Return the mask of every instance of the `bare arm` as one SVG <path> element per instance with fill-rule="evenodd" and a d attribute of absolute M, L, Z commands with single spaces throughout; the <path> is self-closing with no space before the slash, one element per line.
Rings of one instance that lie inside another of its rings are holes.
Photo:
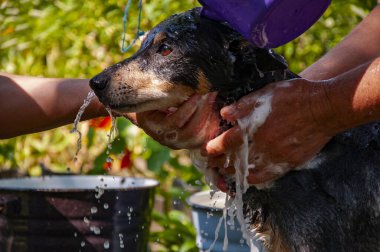
<path fill-rule="evenodd" d="M 90 90 L 88 80 L 82 79 L 41 78 L 37 77 L 21 76 L 0 73 L 0 118 L 2 118 L 0 126 L 0 139 L 9 138 L 24 134 L 37 132 L 72 123 L 79 109 Z M 83 119 L 88 119 L 107 114 L 103 107 L 95 97 L 87 109 Z"/>
<path fill-rule="evenodd" d="M 235 121 L 239 119 L 250 118 L 251 114 L 260 106 L 255 106 L 259 99 L 269 94 L 273 97 L 271 103 L 272 110 L 264 122 L 250 138 L 254 144 L 250 146 L 250 162 L 256 165 L 248 177 L 248 181 L 253 184 L 259 184 L 273 180 L 281 176 L 290 170 L 304 163 L 321 150 L 331 137 L 344 130 L 380 119 L 380 57 L 350 71 L 329 80 L 316 82 L 303 79 L 298 79 L 275 83 L 244 97 L 236 104 L 223 108 L 221 112 L 222 117 L 229 121 Z M 239 126 L 235 126 L 216 138 L 208 142 L 205 148 L 205 152 L 209 157 L 209 167 L 219 167 L 220 173 L 233 172 L 233 166 L 226 170 L 224 166 L 225 153 L 235 153 L 243 142 L 243 133 Z M 255 156 L 261 156 L 260 161 L 255 160 Z"/>
<path fill-rule="evenodd" d="M 350 32 L 350 34 L 324 56 L 312 65 L 303 71 L 300 75 L 305 78 L 315 80 L 323 80 L 331 78 L 372 60 L 380 55 L 380 5 L 378 5 L 357 27 Z"/>
<path fill-rule="evenodd" d="M 380 120 L 380 57 L 361 65 L 345 73 L 313 86 L 308 96 L 310 100 L 312 111 L 317 120 L 324 123 L 320 125 L 331 130 L 332 133 L 337 133 L 350 128 L 377 120 Z"/>
<path fill-rule="evenodd" d="M 265 122 L 252 137 L 254 144 L 250 153 L 263 153 L 265 161 L 252 170 L 248 178 L 250 183 L 262 183 L 277 178 L 286 172 L 307 160 L 321 149 L 330 137 L 344 130 L 380 119 L 380 42 L 380 6 L 377 6 L 343 41 L 318 61 L 301 73 L 302 77 L 316 81 L 310 81 L 303 79 L 292 81 L 292 85 L 287 89 L 279 88 L 280 83 L 276 83 L 258 92 L 242 98 L 239 102 L 244 108 L 228 107 L 223 109 L 221 113 L 225 119 L 234 120 L 242 118 L 253 111 L 257 98 L 273 91 L 272 111 Z M 210 158 L 209 162 L 211 166 L 222 167 L 220 171 L 221 175 L 234 169 L 223 169 L 225 160 L 224 153 L 228 153 L 241 144 L 240 130 L 234 128 L 207 143 L 205 152 Z M 272 170 L 264 163 L 281 163 L 290 164 L 279 173 Z M 225 184 L 219 187 L 225 188 Z"/>

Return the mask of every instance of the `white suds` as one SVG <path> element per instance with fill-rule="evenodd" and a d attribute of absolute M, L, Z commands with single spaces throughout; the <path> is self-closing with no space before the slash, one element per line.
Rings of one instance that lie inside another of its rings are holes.
<path fill-rule="evenodd" d="M 249 187 L 247 177 L 249 173 L 249 169 L 254 169 L 255 165 L 249 163 L 249 136 L 252 136 L 265 121 L 271 112 L 271 106 L 273 95 L 274 94 L 271 93 L 257 98 L 255 108 L 251 114 L 246 117 L 239 119 L 237 122 L 242 131 L 243 139 L 243 144 L 235 153 L 231 153 L 235 159 L 234 165 L 235 169 L 235 174 L 236 190 L 235 197 L 228 200 L 226 197 L 226 202 L 223 214 L 218 223 L 215 233 L 215 240 L 207 251 L 211 251 L 217 240 L 219 231 L 224 220 L 225 233 L 223 249 L 225 252 L 228 246 L 227 225 L 229 225 L 231 229 L 235 228 L 234 220 L 235 216 L 239 222 L 242 234 L 251 251 L 257 251 L 257 247 L 254 245 L 255 233 L 249 228 L 249 220 L 245 218 L 243 211 L 243 195 Z M 207 159 L 200 154 L 200 150 L 193 150 L 189 152 L 194 165 L 206 175 L 206 180 L 214 191 L 215 189 L 215 183 L 218 175 L 214 169 L 209 169 L 208 166 Z M 225 166 L 228 167 L 230 162 L 230 155 L 227 155 L 227 158 Z M 273 165 L 273 169 L 281 168 L 281 165 Z M 261 155 L 257 154 L 260 160 Z M 230 216 L 229 220 L 226 219 Z"/>

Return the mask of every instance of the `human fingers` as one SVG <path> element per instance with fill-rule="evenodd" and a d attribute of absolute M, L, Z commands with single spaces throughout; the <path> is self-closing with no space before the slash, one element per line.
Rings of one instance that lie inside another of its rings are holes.
<path fill-rule="evenodd" d="M 219 190 L 225 193 L 229 192 L 229 187 L 223 176 L 219 176 L 216 181 L 216 188 L 217 186 Z"/>
<path fill-rule="evenodd" d="M 138 126 L 137 118 L 137 114 L 135 113 L 127 113 L 122 115 L 124 116 L 134 124 Z"/>
<path fill-rule="evenodd" d="M 219 174 L 224 175 L 230 175 L 235 173 L 234 165 L 234 161 L 233 158 L 225 155 L 220 155 L 220 156 L 208 158 L 208 167 L 216 169 Z"/>
<path fill-rule="evenodd" d="M 238 125 L 236 125 L 228 130 L 222 133 L 222 134 L 206 143 L 202 149 L 202 155 L 207 156 L 216 156 L 227 153 L 230 153 L 237 149 L 243 142 L 243 133 Z"/>
<path fill-rule="evenodd" d="M 214 136 L 213 134 L 215 130 L 219 130 L 219 125 L 220 117 L 216 111 L 214 106 L 216 95 L 216 93 L 209 93 L 209 94 L 202 96 L 202 98 L 198 100 L 198 102 L 195 107 L 196 111 L 186 125 L 183 125 L 183 135 L 186 137 L 198 137 L 202 135 L 208 135 L 212 131 L 213 138 Z"/>
<path fill-rule="evenodd" d="M 193 115 L 197 109 L 197 103 L 198 105 L 200 98 L 201 100 L 201 95 L 197 94 L 196 94 L 192 96 L 185 102 L 173 113 L 167 116 L 167 120 L 171 122 L 171 126 L 177 128 L 182 128 L 190 119 Z"/>
<path fill-rule="evenodd" d="M 281 165 L 267 164 L 268 165 L 263 165 L 257 166 L 253 169 L 249 169 L 249 173 L 247 177 L 247 180 L 249 184 L 254 184 L 254 185 L 266 183 L 271 182 L 277 179 L 282 176 L 289 171 L 289 169 L 288 165 L 282 164 Z"/>
<path fill-rule="evenodd" d="M 168 113 L 156 110 L 154 111 L 148 111 L 137 113 L 136 116 L 137 125 L 145 130 L 150 131 L 161 131 L 157 129 L 161 129 L 161 124 L 165 119 Z"/>
<path fill-rule="evenodd" d="M 258 93 L 251 93 L 243 97 L 236 102 L 230 105 L 226 106 L 222 108 L 220 113 L 223 119 L 224 119 L 231 122 L 235 122 L 237 119 L 245 117 L 252 113 L 253 109 L 257 106 L 257 101 L 260 96 Z"/>

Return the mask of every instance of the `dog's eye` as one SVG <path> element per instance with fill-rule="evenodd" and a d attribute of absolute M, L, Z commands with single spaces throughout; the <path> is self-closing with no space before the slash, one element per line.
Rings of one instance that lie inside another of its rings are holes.
<path fill-rule="evenodd" d="M 161 54 L 162 56 L 166 56 L 170 54 L 173 50 L 171 47 L 166 44 L 162 44 L 159 48 L 157 52 Z"/>

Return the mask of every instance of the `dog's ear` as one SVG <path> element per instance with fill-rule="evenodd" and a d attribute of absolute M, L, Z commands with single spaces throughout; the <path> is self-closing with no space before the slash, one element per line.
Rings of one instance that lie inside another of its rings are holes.
<path fill-rule="evenodd" d="M 266 72 L 268 71 L 285 70 L 289 67 L 285 59 L 281 55 L 277 54 L 271 49 L 266 49 L 256 48 L 256 60 L 258 68 L 262 71 Z"/>
<path fill-rule="evenodd" d="M 229 41 L 228 49 L 231 54 L 238 60 L 234 64 L 244 64 L 255 67 L 258 71 L 265 72 L 281 70 L 286 70 L 288 67 L 288 65 L 284 58 L 280 55 L 276 54 L 273 50 L 269 49 L 264 49 L 255 47 L 246 40 L 242 38 L 240 38 L 233 40 Z"/>

